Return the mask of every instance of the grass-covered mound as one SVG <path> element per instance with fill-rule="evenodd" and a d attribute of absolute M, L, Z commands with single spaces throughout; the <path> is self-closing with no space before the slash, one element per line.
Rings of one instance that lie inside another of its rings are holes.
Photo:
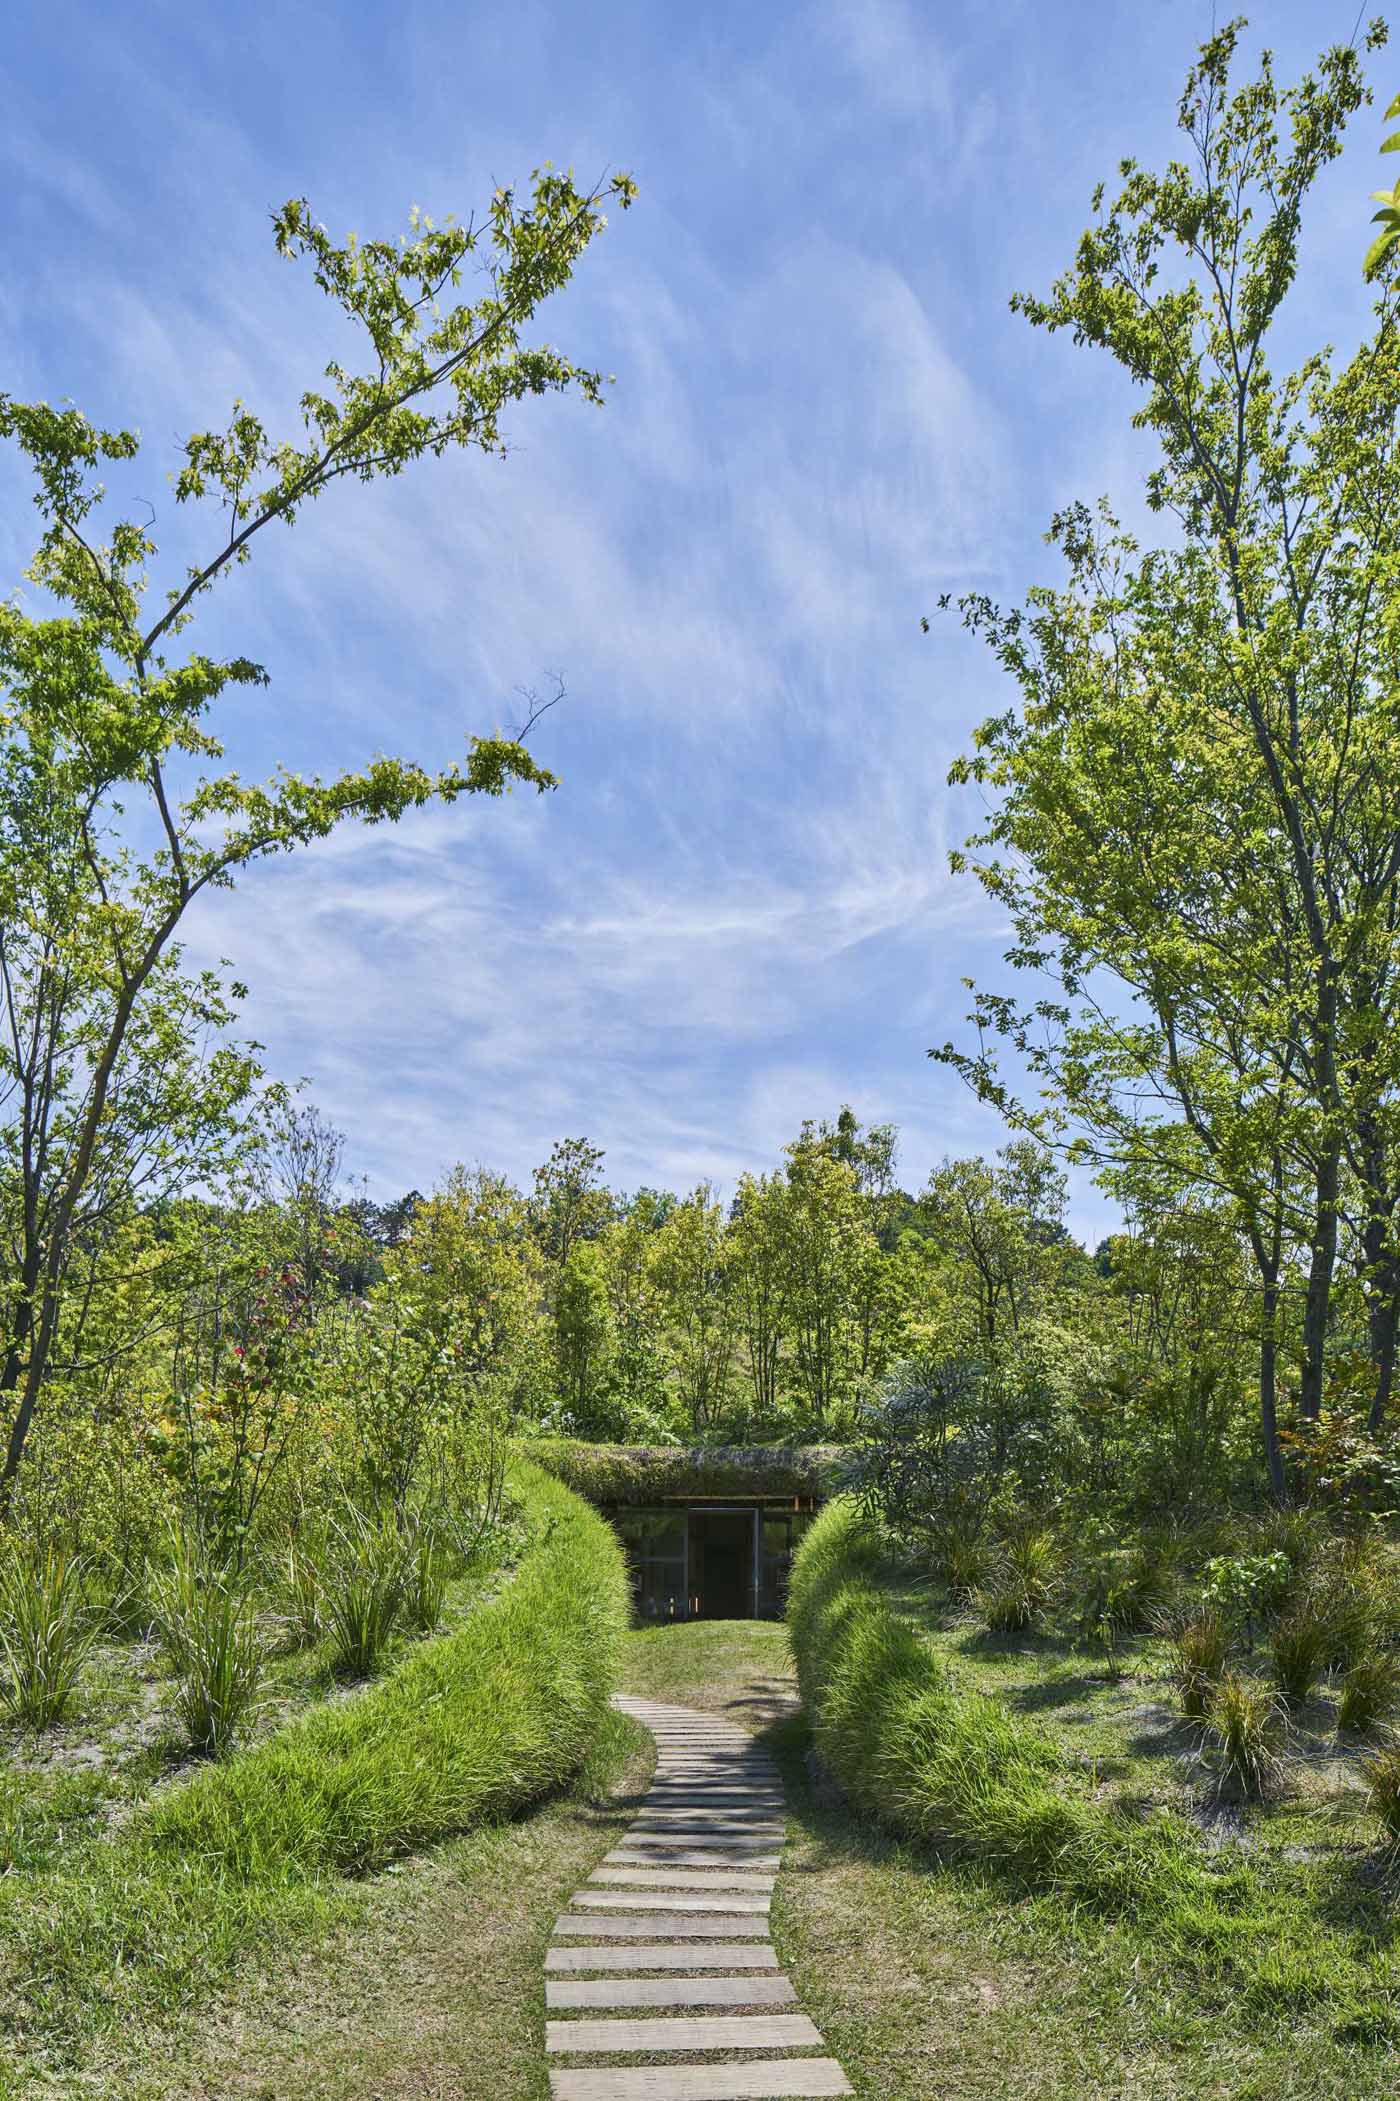
<path fill-rule="evenodd" d="M 276 1935 L 279 1948 L 326 1921 L 354 1896 L 350 1878 L 450 1834 L 515 1813 L 568 1781 L 583 1765 L 604 1720 L 626 1616 L 626 1583 L 620 1550 L 610 1528 L 565 1487 L 530 1467 L 520 1466 L 515 1482 L 525 1501 L 530 1540 L 513 1575 L 453 1632 L 413 1647 L 384 1678 L 358 1694 L 325 1702 L 276 1735 L 160 1796 L 119 1834 L 78 1847 L 51 1873 L 13 1873 L 0 1884 L 0 2014 L 18 2050 L 49 2046 L 70 2054 L 85 2032 L 125 2015 L 168 2009 L 206 1990 L 241 1952 Z"/>
<path fill-rule="evenodd" d="M 1317 1863 L 1256 1856 L 1235 1845 L 1210 1850 L 1184 1818 L 1157 1809 L 1143 1817 L 1101 1798 L 1092 1773 L 1070 1764 L 1048 1731 L 962 1683 L 902 1612 L 887 1580 L 880 1544 L 852 1500 L 829 1504 L 798 1549 L 789 1596 L 789 1627 L 803 1696 L 821 1756 L 857 1810 L 898 1835 L 975 1857 L 1022 1893 L 1055 1899 L 1070 1933 L 1120 1929 L 1141 1937 L 1144 1961 L 1190 1977 L 1193 1989 L 1228 1993 L 1239 2012 L 1271 2020 L 1320 2009 L 1338 2032 L 1368 2038 L 1400 2029 L 1400 1966 L 1394 1953 L 1394 1880 L 1374 1856 Z"/>
<path fill-rule="evenodd" d="M 837 1446 L 678 1447 L 593 1444 L 571 1439 L 533 1439 L 528 1448 L 531 1458 L 594 1504 L 641 1506 L 656 1500 L 684 1497 L 792 1498 L 826 1494 L 844 1452 Z"/>

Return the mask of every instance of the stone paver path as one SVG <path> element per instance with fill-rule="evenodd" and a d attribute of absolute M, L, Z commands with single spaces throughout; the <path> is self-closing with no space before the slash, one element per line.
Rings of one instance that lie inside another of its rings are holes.
<path fill-rule="evenodd" d="M 546 1963 L 547 2041 L 554 2101 L 744 2101 L 852 2095 L 853 2090 L 779 1968 L 769 1933 L 769 1909 L 784 1833 L 782 1788 L 776 1768 L 745 1731 L 719 1717 L 659 1703 L 619 1697 L 616 1704 L 650 1730 L 658 1742 L 658 1762 L 652 1787 L 634 1824 L 557 1921 Z"/>

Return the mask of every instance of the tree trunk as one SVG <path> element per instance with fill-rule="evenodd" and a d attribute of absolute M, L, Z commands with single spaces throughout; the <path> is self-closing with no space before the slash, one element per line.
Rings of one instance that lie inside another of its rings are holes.
<path fill-rule="evenodd" d="M 1303 1364 L 1300 1391 L 1300 1411 L 1305 1420 L 1315 1421 L 1320 1416 L 1323 1392 L 1325 1348 L 1338 1236 L 1339 1158 L 1337 1148 L 1330 1148 L 1318 1165 L 1313 1243 L 1305 1303 L 1303 1331 Z"/>
<path fill-rule="evenodd" d="M 1368 1309 L 1370 1349 L 1375 1378 L 1367 1426 L 1372 1436 L 1378 1435 L 1383 1427 L 1393 1387 L 1397 1332 L 1400 1321 L 1400 1267 L 1392 1255 L 1382 1261 L 1379 1277 L 1374 1274 Z"/>
<path fill-rule="evenodd" d="M 1277 1426 L 1277 1322 L 1279 1295 L 1277 1275 L 1265 1278 L 1262 1297 L 1258 1382 L 1261 1427 L 1272 1494 L 1280 1505 L 1287 1500 L 1287 1484 Z"/>

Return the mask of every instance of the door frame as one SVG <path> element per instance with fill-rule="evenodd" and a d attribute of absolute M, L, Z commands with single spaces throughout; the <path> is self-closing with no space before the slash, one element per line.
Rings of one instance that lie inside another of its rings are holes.
<path fill-rule="evenodd" d="M 686 1509 L 684 1573 L 687 1617 L 700 1618 L 698 1594 L 695 1599 L 696 1611 L 691 1611 L 692 1596 L 690 1582 L 691 1553 L 690 1548 L 691 1521 L 696 1516 L 748 1515 L 751 1519 L 750 1581 L 748 1586 L 749 1602 L 748 1618 L 757 1618 L 761 1581 L 761 1509 L 756 1503 L 731 1505 L 708 1504 L 688 1505 Z"/>

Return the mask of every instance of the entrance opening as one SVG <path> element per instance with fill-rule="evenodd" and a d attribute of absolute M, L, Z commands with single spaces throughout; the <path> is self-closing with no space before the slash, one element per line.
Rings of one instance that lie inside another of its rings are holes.
<path fill-rule="evenodd" d="M 750 1512 L 691 1512 L 689 1518 L 689 1568 L 692 1616 L 709 1619 L 749 1618 L 753 1613 L 754 1514 Z"/>

